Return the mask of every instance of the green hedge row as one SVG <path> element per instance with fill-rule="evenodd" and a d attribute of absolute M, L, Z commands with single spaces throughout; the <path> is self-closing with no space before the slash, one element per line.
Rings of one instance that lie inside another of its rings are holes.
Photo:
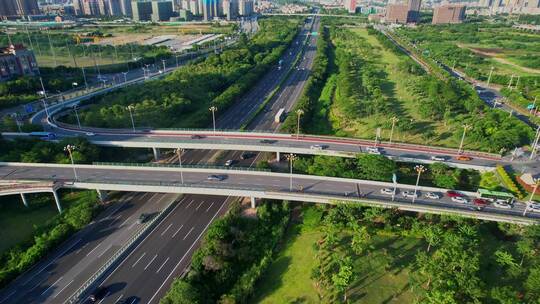
<path fill-rule="evenodd" d="M 499 175 L 502 179 L 503 183 L 507 186 L 510 191 L 515 194 L 518 198 L 522 199 L 526 196 L 525 195 L 519 188 L 504 168 L 504 167 L 500 165 L 496 165 L 496 170 Z"/>

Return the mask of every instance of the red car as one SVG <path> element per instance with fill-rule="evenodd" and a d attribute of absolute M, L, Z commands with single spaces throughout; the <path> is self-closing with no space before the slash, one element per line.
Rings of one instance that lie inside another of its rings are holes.
<path fill-rule="evenodd" d="M 460 193 L 456 191 L 450 190 L 446 192 L 447 196 L 451 198 L 454 197 L 463 197 L 463 194 Z"/>
<path fill-rule="evenodd" d="M 479 198 L 475 198 L 473 201 L 474 205 L 480 207 L 484 207 L 488 205 L 490 203 L 487 200 Z"/>

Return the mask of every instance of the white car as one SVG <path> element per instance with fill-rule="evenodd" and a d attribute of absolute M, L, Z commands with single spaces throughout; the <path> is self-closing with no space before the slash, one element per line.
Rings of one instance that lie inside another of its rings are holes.
<path fill-rule="evenodd" d="M 446 159 L 445 157 L 439 156 L 431 156 L 431 160 L 436 161 L 444 162 Z"/>
<path fill-rule="evenodd" d="M 312 145 L 311 144 L 310 149 L 315 150 L 321 150 L 325 149 L 325 146 L 321 145 Z"/>
<path fill-rule="evenodd" d="M 389 188 L 384 188 L 380 190 L 381 194 L 392 195 L 394 194 L 394 190 Z"/>
<path fill-rule="evenodd" d="M 431 199 L 439 199 L 442 197 L 438 194 L 433 192 L 428 192 L 425 194 L 426 198 Z"/>
<path fill-rule="evenodd" d="M 417 198 L 418 196 L 418 194 L 415 194 L 414 191 L 403 191 L 402 194 L 403 197 L 410 198 Z"/>
<path fill-rule="evenodd" d="M 468 200 L 462 197 L 456 196 L 457 197 L 452 197 L 451 200 L 455 202 L 464 204 L 468 203 Z"/>
<path fill-rule="evenodd" d="M 374 147 L 367 147 L 366 150 L 369 154 L 380 155 L 381 153 L 379 149 L 380 148 Z"/>
<path fill-rule="evenodd" d="M 492 205 L 498 208 L 505 209 L 511 209 L 512 207 L 513 206 L 505 201 L 503 202 L 502 200 L 498 200 Z"/>
<path fill-rule="evenodd" d="M 528 207 L 530 211 L 535 212 L 539 212 L 540 214 L 540 203 L 536 203 L 532 202 L 534 203 L 530 203 Z"/>
<path fill-rule="evenodd" d="M 230 159 L 225 162 L 225 166 L 229 167 L 233 165 L 235 162 L 235 160 Z"/>
<path fill-rule="evenodd" d="M 86 132 L 85 135 L 88 136 L 95 136 L 95 133 L 91 132 Z"/>

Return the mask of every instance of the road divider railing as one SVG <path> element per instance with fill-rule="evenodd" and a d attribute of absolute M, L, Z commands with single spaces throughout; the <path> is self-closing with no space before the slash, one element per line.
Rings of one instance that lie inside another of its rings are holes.
<path fill-rule="evenodd" d="M 88 292 L 89 288 L 94 286 L 98 280 L 123 258 L 134 246 L 143 237 L 163 219 L 168 213 L 172 211 L 173 207 L 178 204 L 177 200 L 173 200 L 166 208 L 153 218 L 140 229 L 119 249 L 86 281 L 80 286 L 74 294 L 72 294 L 66 302 L 71 304 L 85 301 L 80 298 L 83 296 Z"/>
<path fill-rule="evenodd" d="M 226 166 L 198 165 L 184 165 L 163 163 L 130 163 L 108 162 L 93 162 L 93 165 L 100 166 L 108 166 L 131 167 L 142 167 L 165 168 L 190 169 L 211 169 L 233 171 L 244 171 L 267 172 L 271 172 L 271 169 L 259 168 L 248 167 Z"/>

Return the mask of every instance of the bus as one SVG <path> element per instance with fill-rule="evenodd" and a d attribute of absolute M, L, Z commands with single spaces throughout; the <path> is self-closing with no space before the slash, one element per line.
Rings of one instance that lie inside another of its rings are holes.
<path fill-rule="evenodd" d="M 284 108 L 280 108 L 276 115 L 275 116 L 275 123 L 281 123 L 283 121 L 285 114 L 285 110 Z"/>
<path fill-rule="evenodd" d="M 506 192 L 494 191 L 483 189 L 478 189 L 478 193 L 480 196 L 480 198 L 483 198 L 493 202 L 493 201 L 502 200 L 506 201 L 508 204 L 512 204 L 514 201 L 514 196 L 511 194 Z"/>
<path fill-rule="evenodd" d="M 56 139 L 56 137 L 55 133 L 49 132 L 31 132 L 30 131 L 29 136 L 34 137 L 38 137 L 43 140 L 51 140 Z"/>

